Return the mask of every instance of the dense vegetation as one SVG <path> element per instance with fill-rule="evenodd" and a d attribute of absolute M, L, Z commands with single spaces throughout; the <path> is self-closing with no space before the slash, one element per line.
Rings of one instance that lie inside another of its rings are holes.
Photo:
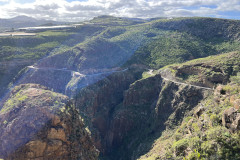
<path fill-rule="evenodd" d="M 88 27 L 84 26 L 86 27 L 81 27 L 74 29 L 61 30 L 57 30 L 41 31 L 36 33 L 36 36 L 26 37 L 18 36 L 8 37 L 4 37 L 0 38 L 1 49 L 0 47 L 1 62 L 2 61 L 6 61 L 16 59 L 31 59 L 36 60 L 50 54 L 64 50 L 66 50 L 66 48 L 69 48 L 75 44 L 80 42 L 86 39 L 86 37 L 90 36 L 100 29 L 102 28 L 92 27 Z"/>
<path fill-rule="evenodd" d="M 154 33 L 151 29 L 146 35 L 154 38 L 150 42 L 146 44 L 141 46 L 135 53 L 133 57 L 129 60 L 127 64 L 143 64 L 151 68 L 157 69 L 166 65 L 176 63 L 181 63 L 188 60 L 204 57 L 221 53 L 226 53 L 231 51 L 240 50 L 239 46 L 239 33 L 238 35 L 240 29 L 238 21 L 234 21 L 221 19 L 197 18 L 175 18 L 177 19 L 165 20 L 156 20 L 150 23 L 150 28 L 155 30 Z M 158 32 L 163 30 L 165 34 L 161 34 L 161 36 L 156 36 L 156 27 Z M 222 28 L 219 26 L 223 26 Z"/>
<path fill-rule="evenodd" d="M 39 32 L 37 36 L 22 38 L 24 37 L 17 37 L 19 36 L 9 38 L 9 37 L 0 38 L 1 49 L 0 51 L 1 57 L 1 61 L 3 61 L 15 59 L 38 59 L 48 54 L 55 48 L 58 46 L 72 34 L 73 33 L 63 32 L 47 31 L 45 32 L 41 32 L 40 34 Z"/>

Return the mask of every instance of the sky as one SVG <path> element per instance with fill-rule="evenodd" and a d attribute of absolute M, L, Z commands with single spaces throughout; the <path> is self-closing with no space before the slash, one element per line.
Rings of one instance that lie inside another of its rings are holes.
<path fill-rule="evenodd" d="M 191 16 L 208 17 L 224 18 L 233 19 L 240 19 L 240 0 L 0 0 L 0 18 L 10 18 L 22 15 L 28 16 L 39 19 L 44 19 L 60 21 L 82 21 L 91 19 L 94 17 L 102 15 L 110 15 L 120 17 L 145 18 L 164 17 L 193 17 Z"/>

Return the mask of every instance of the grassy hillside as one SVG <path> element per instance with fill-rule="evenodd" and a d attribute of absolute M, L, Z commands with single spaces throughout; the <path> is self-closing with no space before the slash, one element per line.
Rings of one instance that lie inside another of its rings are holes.
<path fill-rule="evenodd" d="M 150 42 L 146 44 L 141 46 L 135 53 L 133 57 L 128 61 L 126 65 L 137 64 L 143 64 L 151 68 L 159 68 L 169 64 L 176 63 L 181 63 L 188 60 L 204 57 L 221 53 L 226 53 L 231 51 L 240 50 L 240 42 L 239 31 L 240 33 L 239 21 L 221 19 L 207 18 L 175 18 L 170 20 L 162 19 L 153 21 L 148 23 L 152 29 L 160 31 L 160 30 L 167 34 L 160 36 L 156 36 L 156 33 L 152 32 L 146 34 L 154 38 Z"/>

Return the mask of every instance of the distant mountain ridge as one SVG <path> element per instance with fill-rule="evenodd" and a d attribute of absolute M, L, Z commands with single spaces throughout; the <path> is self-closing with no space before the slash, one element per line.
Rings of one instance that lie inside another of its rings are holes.
<path fill-rule="evenodd" d="M 34 27 L 45 24 L 49 24 L 50 23 L 58 25 L 59 24 L 63 24 L 66 22 L 60 22 L 49 20 L 40 19 L 40 20 L 30 17 L 22 15 L 18 16 L 17 16 L 13 18 L 7 19 L 0 19 L 0 32 L 3 31 L 24 27 Z"/>
<path fill-rule="evenodd" d="M 10 21 L 37 21 L 37 19 L 30 17 L 22 15 L 20 16 L 18 16 L 8 19 Z"/>

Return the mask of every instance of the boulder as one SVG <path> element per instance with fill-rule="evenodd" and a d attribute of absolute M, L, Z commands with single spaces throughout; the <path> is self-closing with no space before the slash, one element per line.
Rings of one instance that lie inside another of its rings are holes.
<path fill-rule="evenodd" d="M 240 130 L 240 114 L 237 109 L 236 109 L 233 107 L 226 109 L 223 114 L 222 119 L 222 125 L 229 129 L 231 130 L 229 131 L 235 132 L 239 130 Z"/>
<path fill-rule="evenodd" d="M 203 106 L 201 106 L 197 108 L 194 113 L 195 117 L 199 118 L 201 116 L 205 109 Z"/>

